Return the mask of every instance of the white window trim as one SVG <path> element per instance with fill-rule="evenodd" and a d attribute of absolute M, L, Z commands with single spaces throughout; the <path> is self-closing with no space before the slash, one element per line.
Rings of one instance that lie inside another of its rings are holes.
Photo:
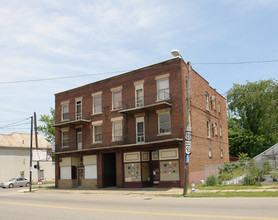
<path fill-rule="evenodd" d="M 207 137 L 207 138 L 211 138 L 211 133 L 210 124 L 210 120 L 207 120 L 206 123 Z"/>
<path fill-rule="evenodd" d="M 218 112 L 221 113 L 221 103 L 222 102 L 218 101 Z"/>
<path fill-rule="evenodd" d="M 93 124 L 93 144 L 97 144 L 102 143 L 102 133 L 103 135 L 102 128 L 102 123 L 98 123 L 100 124 Z M 101 141 L 95 141 L 95 127 L 98 127 L 96 126 L 101 126 Z"/>
<path fill-rule="evenodd" d="M 111 119 L 112 125 L 112 141 L 110 142 L 115 142 L 122 141 L 123 137 L 123 127 L 122 120 L 123 122 L 123 117 L 119 117 L 117 118 L 113 118 Z M 115 140 L 114 124 L 115 123 L 121 123 L 121 140 Z"/>
<path fill-rule="evenodd" d="M 167 110 L 165 109 L 161 109 L 163 110 L 159 110 L 157 111 L 158 123 L 158 134 L 157 136 L 171 135 L 172 134 L 171 130 L 172 132 L 171 119 L 171 115 L 169 110 L 167 108 Z M 170 130 L 170 132 L 160 133 L 160 115 L 163 114 L 167 114 L 165 113 L 169 114 Z"/>
<path fill-rule="evenodd" d="M 213 149 L 209 148 L 209 154 L 208 152 L 209 159 L 212 159 L 212 150 Z"/>
<path fill-rule="evenodd" d="M 170 85 L 169 74 L 167 74 L 160 76 L 156 77 L 156 102 L 164 101 L 165 100 L 169 100 L 170 98 Z M 159 99 L 159 94 L 158 85 L 160 81 L 164 80 L 167 79 L 168 79 L 168 86 L 169 94 L 169 98 L 161 99 Z"/>
<path fill-rule="evenodd" d="M 92 110 L 94 116 L 95 115 L 96 115 L 104 113 L 102 111 L 102 95 L 100 94 L 98 95 L 96 95 L 92 96 L 93 100 L 92 99 L 93 103 L 92 109 L 93 108 Z M 101 105 L 101 111 L 99 112 L 95 112 L 95 98 L 96 98 L 100 97 L 101 101 L 100 107 Z"/>
<path fill-rule="evenodd" d="M 137 106 L 138 102 L 137 104 L 137 90 L 143 89 L 142 90 L 142 97 L 143 105 L 144 107 L 144 84 L 136 84 L 135 87 L 135 107 L 141 107 L 143 106 Z"/>
<path fill-rule="evenodd" d="M 68 106 L 68 110 L 69 108 L 69 101 L 61 103 L 61 121 L 69 121 L 69 117 L 68 119 L 64 119 L 63 117 L 63 113 L 64 113 L 63 111 L 63 107 L 67 105 Z M 68 112 L 69 115 L 69 110 Z"/>
<path fill-rule="evenodd" d="M 69 132 L 69 128 L 68 127 L 66 128 L 61 128 L 61 148 L 68 148 L 69 147 L 69 143 L 67 146 L 63 146 L 63 133 L 65 132 Z M 69 142 L 69 136 L 68 138 L 68 144 Z"/>
<path fill-rule="evenodd" d="M 82 120 L 82 97 L 80 98 L 76 98 L 75 101 L 75 116 L 76 120 L 81 120 L 77 118 L 77 102 L 79 102 L 80 100 L 81 104 L 81 115 L 80 116 Z"/>
<path fill-rule="evenodd" d="M 117 111 L 121 109 L 122 109 L 123 101 L 122 103 L 123 99 L 122 94 L 123 96 L 122 91 L 122 86 L 118 86 L 120 87 L 116 87 L 111 89 L 112 95 L 112 110 L 110 111 Z M 121 92 L 121 107 L 119 108 L 114 108 L 114 93 L 116 92 Z"/>
<path fill-rule="evenodd" d="M 137 117 L 136 120 L 136 143 L 144 143 L 145 141 L 145 122 L 144 117 Z M 139 122 L 143 122 L 143 137 L 144 141 L 142 141 L 138 142 L 138 136 L 137 123 L 141 123 Z"/>
<path fill-rule="evenodd" d="M 205 92 L 205 98 L 206 110 L 209 111 L 210 111 L 210 105 L 209 100 L 209 96 L 208 92 Z"/>

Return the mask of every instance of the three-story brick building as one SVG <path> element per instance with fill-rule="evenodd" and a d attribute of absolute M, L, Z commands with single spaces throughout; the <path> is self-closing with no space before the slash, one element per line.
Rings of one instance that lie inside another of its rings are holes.
<path fill-rule="evenodd" d="M 184 148 L 186 93 L 187 66 L 181 58 L 175 58 L 96 82 L 78 88 L 55 94 L 55 125 L 56 147 L 56 187 L 63 188 L 70 188 L 80 186 L 87 188 L 114 186 L 123 187 L 140 187 L 157 185 L 161 187 L 171 186 L 182 187 L 184 180 L 185 148 Z M 210 87 L 208 82 L 192 69 L 191 79 L 190 120 L 192 131 L 192 152 L 189 165 L 189 181 L 198 181 L 204 177 L 204 165 L 224 163 L 229 160 L 226 101 L 215 89 Z"/>

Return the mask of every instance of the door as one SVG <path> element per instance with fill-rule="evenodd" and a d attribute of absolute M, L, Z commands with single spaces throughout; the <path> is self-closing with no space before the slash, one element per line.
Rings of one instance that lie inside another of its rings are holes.
<path fill-rule="evenodd" d="M 152 177 L 152 181 L 153 185 L 158 185 L 159 183 L 160 177 L 159 162 L 160 161 L 152 161 L 151 171 L 152 175 L 151 173 Z"/>
<path fill-rule="evenodd" d="M 115 153 L 105 153 L 107 154 L 103 154 L 103 186 L 106 187 L 116 186 L 116 157 Z"/>
<path fill-rule="evenodd" d="M 77 171 L 77 181 L 78 179 L 77 183 L 78 181 L 78 186 L 82 186 L 82 182 L 84 174 L 83 170 L 84 172 L 83 168 L 78 168 Z"/>

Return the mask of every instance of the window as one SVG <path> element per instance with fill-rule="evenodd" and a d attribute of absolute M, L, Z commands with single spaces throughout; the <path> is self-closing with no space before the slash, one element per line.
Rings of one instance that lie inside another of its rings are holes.
<path fill-rule="evenodd" d="M 94 125 L 93 128 L 93 143 L 101 143 L 102 141 L 102 125 Z"/>
<path fill-rule="evenodd" d="M 221 113 L 221 104 L 219 100 L 218 103 L 218 112 Z"/>
<path fill-rule="evenodd" d="M 62 132 L 62 148 L 69 147 L 69 130 L 65 130 L 63 131 Z"/>
<path fill-rule="evenodd" d="M 209 110 L 209 95 L 206 91 L 205 95 L 206 103 L 206 110 L 210 111 Z"/>
<path fill-rule="evenodd" d="M 63 104 L 62 107 L 62 121 L 69 120 L 69 104 Z"/>
<path fill-rule="evenodd" d="M 213 149 L 209 148 L 209 157 L 211 160 L 212 156 L 212 150 Z"/>
<path fill-rule="evenodd" d="M 82 100 L 76 100 L 76 120 L 78 120 L 82 119 Z"/>
<path fill-rule="evenodd" d="M 76 131 L 76 141 L 77 149 L 80 150 L 82 149 L 82 129 L 81 128 L 77 128 Z"/>
<path fill-rule="evenodd" d="M 137 84 L 139 85 L 135 85 L 135 105 L 136 107 L 140 107 L 144 106 L 144 97 L 143 88 L 143 84 Z"/>
<path fill-rule="evenodd" d="M 137 117 L 136 120 L 136 142 L 143 142 L 145 141 L 144 128 L 144 117 Z"/>
<path fill-rule="evenodd" d="M 158 116 L 159 127 L 158 130 L 159 134 L 166 134 L 171 132 L 171 127 L 170 116 L 170 112 L 166 112 L 164 113 L 160 113 Z"/>
<path fill-rule="evenodd" d="M 112 141 L 122 141 L 122 121 L 112 121 Z"/>
<path fill-rule="evenodd" d="M 113 98 L 112 103 L 112 109 L 115 110 L 113 109 L 118 109 L 122 108 L 122 91 L 115 91 L 113 92 L 112 93 L 112 100 Z"/>
<path fill-rule="evenodd" d="M 219 130 L 219 134 L 221 138 L 222 136 L 222 126 L 220 125 Z"/>
<path fill-rule="evenodd" d="M 211 121 L 207 120 L 207 137 L 210 138 L 211 137 L 210 134 L 210 122 Z"/>
<path fill-rule="evenodd" d="M 97 114 L 102 112 L 102 96 L 101 95 L 93 97 L 93 114 Z"/>
<path fill-rule="evenodd" d="M 211 103 L 211 109 L 212 109 L 216 110 L 215 97 L 216 96 L 212 96 L 210 97 Z"/>
<path fill-rule="evenodd" d="M 213 135 L 216 136 L 217 136 L 217 123 L 213 123 Z"/>
<path fill-rule="evenodd" d="M 221 149 L 220 153 L 220 157 L 223 158 L 223 149 Z"/>
<path fill-rule="evenodd" d="M 163 100 L 168 99 L 170 98 L 169 85 L 169 78 L 165 78 L 163 79 L 157 80 L 157 100 Z"/>
<path fill-rule="evenodd" d="M 71 166 L 62 166 L 64 167 L 60 167 L 60 177 L 61 181 L 63 179 L 72 179 L 72 170 Z"/>

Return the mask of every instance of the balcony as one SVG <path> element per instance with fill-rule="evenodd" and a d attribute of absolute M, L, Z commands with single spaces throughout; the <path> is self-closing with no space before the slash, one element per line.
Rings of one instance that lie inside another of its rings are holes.
<path fill-rule="evenodd" d="M 63 115 L 64 120 L 63 120 L 59 122 L 52 126 L 55 127 L 63 127 L 69 125 L 78 125 L 88 123 L 90 123 L 91 119 L 91 114 L 88 112 L 84 114 L 71 114 L 67 113 Z"/>
<path fill-rule="evenodd" d="M 170 108 L 172 107 L 172 103 L 170 94 L 165 92 L 164 93 L 164 94 L 159 93 L 159 100 L 157 100 L 157 96 L 153 97 L 148 97 L 149 100 L 150 98 L 154 100 L 156 100 L 149 104 L 146 104 L 147 101 L 143 99 L 143 97 L 136 100 L 136 107 L 134 101 L 133 102 L 125 103 L 122 104 L 123 108 L 123 109 L 119 111 L 119 113 L 128 114 L 134 114 L 141 113 L 147 111 L 151 111 L 166 108 Z M 145 103 L 146 105 L 143 104 Z"/>

